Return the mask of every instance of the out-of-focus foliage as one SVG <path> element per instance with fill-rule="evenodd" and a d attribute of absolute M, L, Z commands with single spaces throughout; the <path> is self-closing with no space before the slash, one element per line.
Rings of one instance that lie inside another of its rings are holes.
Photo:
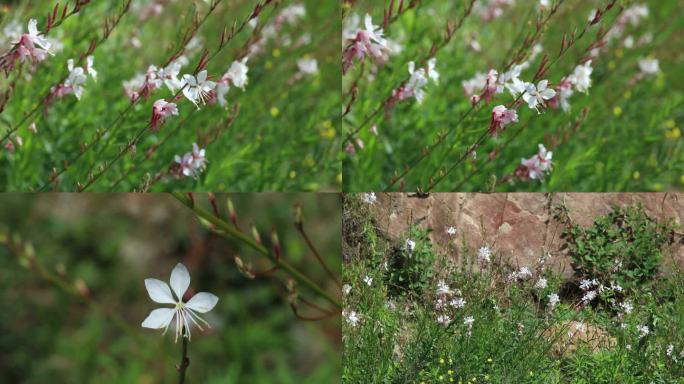
<path fill-rule="evenodd" d="M 267 278 L 247 279 L 237 271 L 232 258 L 238 254 L 260 271 L 269 266 L 240 243 L 227 240 L 207 230 L 186 207 L 169 195 L 34 195 L 2 194 L 0 198 L 0 231 L 11 236 L 14 243 L 33 244 L 37 264 L 73 286 L 87 287 L 91 303 L 77 294 L 71 294 L 43 277 L 14 251 L 0 244 L 0 305 L 7 310 L 0 311 L 0 382 L 20 383 L 73 382 L 125 383 L 166 383 L 178 380 L 175 364 L 179 362 L 181 343 L 173 344 L 173 334 L 143 328 L 139 325 L 151 310 L 161 306 L 149 299 L 142 280 L 152 277 L 167 281 L 174 265 L 181 260 L 189 269 L 192 277 L 190 290 L 212 292 L 220 298 L 218 304 L 205 318 L 213 327 L 207 332 L 194 331 L 188 354 L 190 359 L 186 383 L 331 383 L 340 379 L 340 326 L 338 317 L 318 322 L 307 322 L 296 319 L 285 300 L 286 290 L 277 280 Z M 315 261 L 293 226 L 292 205 L 297 202 L 303 203 L 306 229 L 326 261 L 339 276 L 340 270 L 340 203 L 337 195 L 287 195 L 256 194 L 232 196 L 243 229 L 255 222 L 265 240 L 271 227 L 278 229 L 285 258 L 334 295 L 337 289 Z M 206 204 L 206 196 L 196 195 L 198 203 Z M 217 196 L 218 202 L 225 202 L 225 196 Z"/>

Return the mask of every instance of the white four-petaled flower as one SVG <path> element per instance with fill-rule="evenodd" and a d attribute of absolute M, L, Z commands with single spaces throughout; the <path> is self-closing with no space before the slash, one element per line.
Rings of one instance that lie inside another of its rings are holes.
<path fill-rule="evenodd" d="M 154 329 L 164 328 L 164 334 L 175 318 L 175 338 L 177 342 L 178 336 L 191 338 L 190 325 L 195 324 L 200 330 L 204 330 L 200 324 L 201 323 L 209 327 L 211 326 L 196 313 L 205 313 L 214 308 L 218 301 L 218 297 L 210 293 L 204 292 L 197 293 L 188 302 L 183 302 L 183 297 L 190 284 L 190 276 L 186 267 L 179 262 L 174 268 L 170 277 L 170 286 L 161 280 L 150 278 L 145 280 L 145 285 L 151 299 L 157 303 L 174 305 L 174 308 L 160 308 L 153 310 L 143 322 L 142 327 Z"/>
<path fill-rule="evenodd" d="M 206 101 L 210 99 L 210 92 L 214 90 L 216 86 L 216 83 L 207 79 L 207 71 L 203 70 L 195 76 L 188 74 L 183 75 L 184 86 L 183 90 L 183 94 L 192 102 L 199 108 L 199 104 L 206 104 Z"/>

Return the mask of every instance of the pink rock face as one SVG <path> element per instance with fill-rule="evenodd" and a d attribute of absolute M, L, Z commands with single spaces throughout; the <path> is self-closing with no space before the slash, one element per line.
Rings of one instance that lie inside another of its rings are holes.
<path fill-rule="evenodd" d="M 613 206 L 626 206 L 641 203 L 649 216 L 661 220 L 672 218 L 680 227 L 684 220 L 684 193 L 559 193 L 555 194 L 533 193 L 504 193 L 496 194 L 446 193 L 430 194 L 427 198 L 409 197 L 413 194 L 392 193 L 378 195 L 377 203 L 372 207 L 380 230 L 390 238 L 400 241 L 412 222 L 422 228 L 432 228 L 430 236 L 435 250 L 459 263 L 463 262 L 461 247 L 464 240 L 472 256 L 481 245 L 489 245 L 499 257 L 516 267 L 533 266 L 539 257 L 547 251 L 552 255 L 546 264 L 567 279 L 573 276 L 570 257 L 560 249 L 562 243 L 559 238 L 564 227 L 552 218 L 551 207 L 564 202 L 569 211 L 570 218 L 579 225 L 590 226 L 596 216 L 607 214 Z M 684 268 L 684 244 L 679 243 L 665 251 L 664 269 L 674 261 Z M 451 226 L 455 227 L 457 232 L 454 236 L 449 236 L 445 230 Z"/>

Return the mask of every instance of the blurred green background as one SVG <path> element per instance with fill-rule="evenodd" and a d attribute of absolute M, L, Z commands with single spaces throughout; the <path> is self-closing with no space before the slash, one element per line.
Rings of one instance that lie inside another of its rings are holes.
<path fill-rule="evenodd" d="M 186 383 L 331 383 L 340 381 L 340 332 L 339 316 L 316 322 L 298 321 L 285 300 L 286 290 L 277 280 L 268 278 L 247 279 L 239 273 L 233 261 L 234 254 L 253 264 L 255 270 L 265 270 L 270 266 L 239 242 L 225 239 L 207 229 L 191 211 L 170 195 L 160 194 L 135 195 L 131 194 L 87 195 L 57 194 L 1 194 L 0 202 L 0 247 L 0 305 L 6 310 L 0 311 L 0 383 L 165 383 L 178 381 L 175 364 L 179 362 L 181 343 L 174 344 L 172 330 L 162 337 L 161 330 L 143 329 L 140 325 L 151 310 L 163 306 L 150 301 L 143 280 L 152 277 L 168 282 L 171 270 L 178 261 L 188 266 L 192 278 L 190 290 L 212 292 L 220 298 L 217 306 L 204 317 L 213 328 L 204 333 L 194 329 L 188 352 L 190 360 Z M 271 227 L 278 229 L 284 257 L 334 296 L 340 297 L 336 287 L 319 266 L 293 226 L 293 204 L 302 202 L 306 229 L 322 256 L 339 277 L 341 267 L 340 260 L 341 207 L 338 194 L 239 194 L 232 195 L 241 228 L 249 230 L 249 223 L 256 223 L 266 243 Z M 36 262 L 32 264 L 21 258 L 28 243 L 34 245 Z M 69 290 L 74 287 L 86 288 L 91 301 Z M 211 209 L 205 195 L 195 195 L 197 203 Z M 39 267 L 56 279 L 55 283 L 41 275 Z M 225 196 L 219 196 L 220 208 L 225 210 Z M 11 252 L 2 242 L 13 244 Z M 285 281 L 280 272 L 276 277 Z"/>

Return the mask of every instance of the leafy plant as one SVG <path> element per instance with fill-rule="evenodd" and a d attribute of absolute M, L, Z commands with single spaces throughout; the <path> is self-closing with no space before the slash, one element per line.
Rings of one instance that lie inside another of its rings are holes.
<path fill-rule="evenodd" d="M 662 256 L 662 249 L 670 240 L 674 225 L 671 221 L 660 223 L 648 216 L 641 205 L 623 208 L 616 207 L 607 215 L 596 218 L 593 225 L 585 228 L 573 223 L 563 232 L 562 237 L 566 242 L 576 273 L 583 279 L 597 279 L 601 281 L 614 281 L 625 288 L 631 288 L 653 282 L 658 274 L 658 269 Z"/>
<path fill-rule="evenodd" d="M 430 283 L 433 275 L 433 267 L 436 257 L 427 238 L 428 231 L 413 227 L 410 231 L 405 243 L 400 246 L 393 249 L 388 265 L 388 277 L 391 294 L 399 294 L 403 292 L 409 292 L 421 295 Z M 415 247 L 411 250 L 408 244 L 411 240 L 415 242 Z"/>

